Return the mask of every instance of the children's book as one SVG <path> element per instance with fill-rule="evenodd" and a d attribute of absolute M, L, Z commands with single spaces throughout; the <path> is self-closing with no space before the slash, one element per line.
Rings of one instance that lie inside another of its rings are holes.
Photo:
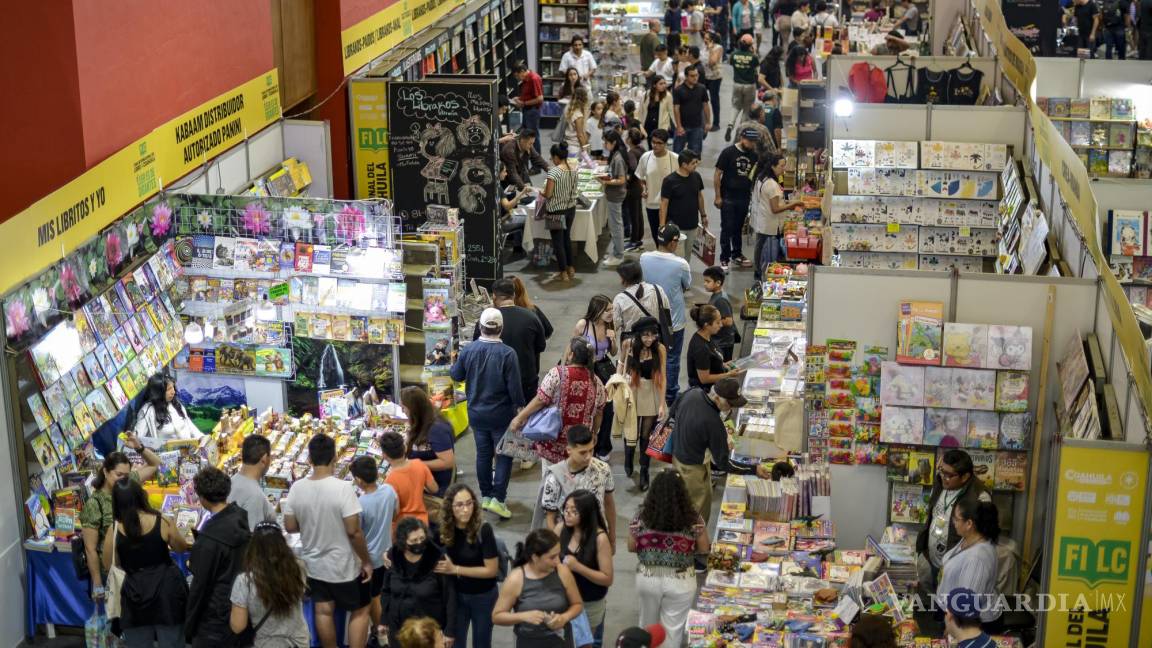
<path fill-rule="evenodd" d="M 246 272 L 254 270 L 254 260 L 257 265 L 260 263 L 259 254 L 259 245 L 257 239 L 239 237 L 235 239 L 234 252 L 234 269 L 238 271 L 242 271 Z"/>
<path fill-rule="evenodd" d="M 1107 120 L 1111 118 L 1112 103 L 1110 97 L 1092 97 L 1090 100 L 1090 118 L 1094 120 Z"/>
<path fill-rule="evenodd" d="M 914 449 L 908 454 L 909 474 L 909 483 L 917 483 L 926 486 L 932 486 L 935 476 L 935 467 L 936 453 L 930 449 Z"/>
<path fill-rule="evenodd" d="M 963 409 L 975 409 L 990 410 L 994 408 L 996 372 L 988 370 L 972 369 L 958 369 L 952 369 L 952 407 Z"/>
<path fill-rule="evenodd" d="M 1031 415 L 1026 412 L 1023 413 L 1003 413 L 999 415 L 999 448 L 1009 450 L 1025 450 L 1030 438 Z"/>
<path fill-rule="evenodd" d="M 120 408 L 114 405 L 105 390 L 101 388 L 95 388 L 85 397 L 85 404 L 97 427 L 114 417 Z"/>
<path fill-rule="evenodd" d="M 1024 412 L 1028 411 L 1029 387 L 1029 373 L 1024 371 L 997 371 L 996 395 L 995 402 L 997 411 L 1010 412 Z"/>
<path fill-rule="evenodd" d="M 49 387 L 43 392 L 43 396 L 46 401 L 49 410 L 53 418 L 57 421 L 61 421 L 66 415 L 70 417 L 70 405 L 63 389 L 62 384 L 59 382 Z"/>
<path fill-rule="evenodd" d="M 1114 98 L 1111 99 L 1111 119 L 1116 120 L 1125 120 L 1133 118 L 1133 104 L 1131 98 Z"/>
<path fill-rule="evenodd" d="M 1128 150 L 1113 150 L 1108 152 L 1108 175 L 1113 176 L 1127 177 L 1131 172 L 1133 152 Z"/>
<path fill-rule="evenodd" d="M 35 457 L 45 471 L 55 468 L 60 462 L 51 439 L 47 433 L 43 433 L 31 439 L 30 443 L 33 449 Z"/>
<path fill-rule="evenodd" d="M 33 493 L 25 502 L 25 506 L 31 525 L 33 531 L 36 538 L 44 538 L 50 535 L 52 531 L 52 526 L 49 517 L 51 511 L 51 507 L 47 497 L 40 493 Z"/>
<path fill-rule="evenodd" d="M 997 455 L 996 451 L 986 450 L 969 450 L 968 452 L 972 460 L 974 476 L 980 479 L 984 484 L 988 490 L 992 490 L 995 486 Z"/>
<path fill-rule="evenodd" d="M 881 379 L 880 400 L 883 405 L 891 405 L 917 407 L 924 405 L 925 368 L 918 366 L 907 366 L 889 361 L 881 362 Z"/>
<path fill-rule="evenodd" d="M 951 407 L 953 393 L 952 378 L 952 369 L 948 368 L 928 366 L 924 368 L 924 407 Z"/>
<path fill-rule="evenodd" d="M 909 478 L 909 454 L 913 450 L 910 446 L 894 445 L 888 446 L 888 460 L 886 473 L 888 481 L 901 482 L 907 482 Z"/>
<path fill-rule="evenodd" d="M 198 269 L 208 269 L 213 267 L 213 262 L 215 255 L 215 237 L 208 234 L 198 234 L 193 236 L 191 241 L 192 247 L 192 267 Z"/>
<path fill-rule="evenodd" d="M 319 274 L 329 274 L 331 271 L 332 251 L 331 246 L 325 245 L 317 244 L 313 246 L 312 259 L 312 272 Z"/>
<path fill-rule="evenodd" d="M 1074 146 L 1087 146 L 1091 144 L 1092 132 L 1092 126 L 1090 122 L 1086 121 L 1074 121 L 1070 123 L 1070 144 Z"/>
<path fill-rule="evenodd" d="M 998 445 L 999 415 L 995 412 L 971 410 L 968 414 L 967 437 L 965 445 L 968 447 L 977 448 L 995 449 Z"/>
<path fill-rule="evenodd" d="M 296 270 L 295 260 L 297 245 L 290 242 L 281 242 L 279 250 L 279 266 L 280 270 Z"/>
<path fill-rule="evenodd" d="M 919 524 L 925 522 L 927 517 L 927 499 L 925 490 L 920 484 L 910 484 L 896 483 L 891 486 L 890 509 L 890 521 L 895 522 Z"/>
<path fill-rule="evenodd" d="M 424 278 L 423 283 L 424 315 L 424 329 L 447 329 L 450 325 L 450 320 L 448 308 L 449 304 L 450 282 L 446 279 Z"/>
<path fill-rule="evenodd" d="M 82 361 L 85 370 L 93 386 L 98 386 L 103 384 L 106 379 L 105 373 L 101 364 L 95 351 L 85 355 Z"/>
<path fill-rule="evenodd" d="M 82 395 L 92 390 L 93 386 L 92 382 L 82 364 L 78 364 L 69 372 L 79 391 Z"/>
<path fill-rule="evenodd" d="M 115 406 L 117 411 L 122 408 L 128 403 L 129 399 L 119 382 L 114 379 L 106 381 L 104 387 L 108 393 L 110 399 Z"/>
<path fill-rule="evenodd" d="M 1108 146 L 1114 148 L 1125 148 L 1130 149 L 1133 145 L 1133 124 L 1110 124 L 1108 131 Z"/>
<path fill-rule="evenodd" d="M 54 424 L 47 429 L 47 433 L 52 443 L 58 457 L 63 461 L 67 461 L 71 456 L 71 446 L 59 426 Z"/>
<path fill-rule="evenodd" d="M 984 366 L 991 369 L 1006 369 L 1027 371 L 1031 368 L 1032 360 L 1032 328 L 1027 326 L 997 325 L 989 325 L 988 330 L 988 344 L 987 355 Z"/>
<path fill-rule="evenodd" d="M 1024 491 L 1027 469 L 1027 454 L 1023 452 L 1002 452 L 997 453 L 994 480 L 994 487 L 998 490 L 1005 490 Z"/>
<path fill-rule="evenodd" d="M 298 272 L 312 272 L 313 246 L 311 243 L 297 242 L 295 246 L 294 262 L 295 264 L 294 269 Z"/>
<path fill-rule="evenodd" d="M 891 406 L 884 406 L 882 410 L 881 431 L 881 442 L 886 443 L 913 444 L 917 445 L 923 443 L 923 408 L 918 408 Z"/>
<path fill-rule="evenodd" d="M 945 447 L 964 447 L 967 436 L 967 425 L 968 411 L 959 409 L 925 408 L 924 444 Z"/>
<path fill-rule="evenodd" d="M 978 368 L 982 366 L 987 355 L 988 337 L 988 326 L 981 324 L 945 323 L 943 336 L 944 366 L 972 368 Z"/>
<path fill-rule="evenodd" d="M 85 403 L 82 401 L 73 405 L 72 412 L 76 424 L 85 436 L 89 436 L 95 432 L 97 428 L 96 424 L 91 415 Z"/>
<path fill-rule="evenodd" d="M 40 393 L 34 393 L 27 398 L 28 406 L 39 429 L 43 431 L 48 429 L 52 424 L 53 419 L 48 407 Z"/>
<path fill-rule="evenodd" d="M 1077 98 L 1071 100 L 1067 117 L 1088 119 L 1091 115 L 1091 103 L 1089 99 L 1085 98 Z"/>
<path fill-rule="evenodd" d="M 905 301 L 900 303 L 898 314 L 898 332 L 896 358 L 900 363 L 931 365 L 939 365 L 941 358 L 944 305 L 940 302 Z"/>
<path fill-rule="evenodd" d="M 1067 97 L 1052 97 L 1048 99 L 1049 114 L 1054 117 L 1069 117 L 1071 108 L 1071 99 Z"/>
<path fill-rule="evenodd" d="M 1088 150 L 1088 162 L 1087 167 L 1090 175 L 1097 176 L 1106 176 L 1109 171 L 1109 151 L 1094 148 Z"/>

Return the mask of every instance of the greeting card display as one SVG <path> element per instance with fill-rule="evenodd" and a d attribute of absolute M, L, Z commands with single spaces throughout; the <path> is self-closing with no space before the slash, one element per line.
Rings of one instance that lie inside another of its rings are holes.
<path fill-rule="evenodd" d="M 875 159 L 875 140 L 834 140 L 833 145 L 833 168 L 849 168 L 853 167 L 870 168 L 877 166 Z"/>
<path fill-rule="evenodd" d="M 981 324 L 973 324 L 953 323 L 949 322 L 944 325 L 943 344 L 945 366 L 971 368 L 980 368 L 984 363 L 987 355 L 988 337 L 988 326 Z"/>
<path fill-rule="evenodd" d="M 955 408 L 983 410 L 994 410 L 996 390 L 996 372 L 988 370 L 954 368 L 951 373 L 953 389 L 951 406 Z"/>
<path fill-rule="evenodd" d="M 930 365 L 939 365 L 941 359 L 944 306 L 942 302 L 902 301 L 899 306 L 897 325 L 897 345 L 896 358 L 900 363 Z"/>
<path fill-rule="evenodd" d="M 967 436 L 968 416 L 968 410 L 952 409 L 925 408 L 924 444 L 945 447 L 964 447 Z"/>
<path fill-rule="evenodd" d="M 875 166 L 880 167 L 914 169 L 918 168 L 918 146 L 916 141 L 890 141 L 882 140 L 875 142 Z"/>
<path fill-rule="evenodd" d="M 915 408 L 886 405 L 882 408 L 881 431 L 881 441 L 887 443 L 909 444 L 918 445 L 923 443 L 924 412 L 922 408 Z"/>
<path fill-rule="evenodd" d="M 1032 359 L 1032 328 L 1027 326 L 997 325 L 988 325 L 988 335 L 987 356 L 983 366 L 992 369 L 1028 371 L 1031 367 Z"/>
<path fill-rule="evenodd" d="M 919 407 L 924 405 L 924 392 L 925 376 L 924 367 L 900 365 L 896 362 L 886 361 L 881 363 L 881 388 L 880 401 L 884 406 L 894 405 L 898 406 Z"/>

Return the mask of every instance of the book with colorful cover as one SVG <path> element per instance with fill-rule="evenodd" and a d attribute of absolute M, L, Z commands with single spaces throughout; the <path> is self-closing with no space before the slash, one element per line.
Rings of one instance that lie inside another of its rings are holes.
<path fill-rule="evenodd" d="M 967 436 L 968 416 L 968 410 L 957 409 L 925 408 L 924 444 L 945 447 L 964 447 Z"/>
<path fill-rule="evenodd" d="M 1027 326 L 992 325 L 988 326 L 988 351 L 984 366 L 991 369 L 1030 370 L 1032 362 L 1032 328 Z"/>
<path fill-rule="evenodd" d="M 1090 122 L 1086 121 L 1072 121 L 1070 125 L 1069 143 L 1073 146 L 1087 146 L 1091 144 L 1092 132 L 1092 126 Z"/>
<path fill-rule="evenodd" d="M 312 267 L 313 245 L 309 243 L 299 242 L 295 243 L 294 262 L 294 269 L 298 272 L 312 272 Z"/>
<path fill-rule="evenodd" d="M 1113 97 L 1111 100 L 1111 119 L 1116 120 L 1124 120 L 1133 119 L 1133 101 L 1129 98 L 1119 98 Z"/>
<path fill-rule="evenodd" d="M 113 379 L 106 382 L 104 386 L 112 403 L 115 405 L 117 411 L 127 405 L 130 400 L 120 384 L 117 380 Z"/>
<path fill-rule="evenodd" d="M 1004 412 L 1024 412 L 1028 411 L 1029 387 L 1029 373 L 1022 371 L 998 371 L 997 375 L 996 392 L 996 410 Z"/>
<path fill-rule="evenodd" d="M 28 397 L 26 401 L 38 428 L 43 431 L 48 429 L 53 423 L 53 419 L 49 409 L 40 393 L 34 393 Z"/>
<path fill-rule="evenodd" d="M 909 455 L 913 450 L 911 446 L 897 445 L 888 445 L 888 460 L 886 469 L 886 473 L 888 481 L 899 482 L 909 482 Z"/>
<path fill-rule="evenodd" d="M 990 450 L 973 450 L 967 451 L 972 460 L 974 475 L 982 481 L 988 490 L 992 490 L 995 486 L 997 465 L 997 452 Z"/>
<path fill-rule="evenodd" d="M 951 407 L 953 393 L 952 376 L 952 369 L 943 367 L 934 367 L 930 366 L 924 368 L 924 379 L 923 404 L 927 407 Z"/>
<path fill-rule="evenodd" d="M 935 474 L 936 453 L 931 448 L 915 448 L 908 453 L 908 483 L 917 483 L 924 486 L 929 486 L 933 485 Z"/>
<path fill-rule="evenodd" d="M 1003 413 L 999 415 L 999 448 L 1009 450 L 1025 450 L 1030 436 L 1031 415 L 1026 412 L 1021 413 Z"/>
<path fill-rule="evenodd" d="M 986 360 L 988 342 L 988 325 L 978 324 L 954 323 L 945 323 L 943 337 L 944 366 L 970 368 L 981 368 Z"/>
<path fill-rule="evenodd" d="M 84 356 L 82 363 L 87 374 L 93 386 L 98 386 L 103 384 L 106 380 L 104 369 L 95 351 Z"/>
<path fill-rule="evenodd" d="M 972 410 L 968 412 L 967 438 L 965 445 L 971 448 L 995 449 L 998 444 L 998 429 L 999 425 L 998 414 L 995 412 Z"/>
<path fill-rule="evenodd" d="M 998 490 L 1005 490 L 1024 491 L 1027 469 L 1027 454 L 1023 452 L 1016 452 L 1002 451 L 997 453 L 994 480 L 994 488 Z"/>
<path fill-rule="evenodd" d="M 1111 119 L 1112 109 L 1112 103 L 1111 98 L 1098 96 L 1090 98 L 1090 110 L 1089 117 L 1094 120 L 1106 120 Z"/>
<path fill-rule="evenodd" d="M 923 440 L 923 409 L 892 406 L 885 406 L 882 410 L 880 441 L 884 443 L 913 444 L 921 444 Z"/>
<path fill-rule="evenodd" d="M 952 372 L 952 407 L 962 409 L 993 410 L 995 405 L 997 372 L 989 370 L 954 368 Z"/>
<path fill-rule="evenodd" d="M 918 524 L 925 522 L 927 517 L 927 497 L 924 488 L 918 484 L 893 483 L 891 487 L 890 505 L 889 509 L 891 522 L 897 522 Z"/>
<path fill-rule="evenodd" d="M 215 236 L 208 234 L 197 234 L 192 236 L 192 254 L 191 259 L 193 268 L 200 269 L 208 269 L 213 267 L 213 263 L 215 256 Z"/>
<path fill-rule="evenodd" d="M 1087 119 L 1091 116 L 1091 101 L 1086 98 L 1076 98 L 1070 100 L 1067 117 Z"/>
<path fill-rule="evenodd" d="M 46 389 L 43 393 L 43 395 L 53 419 L 60 422 L 66 416 L 70 417 L 70 411 L 71 407 L 61 383 L 57 382 Z"/>
<path fill-rule="evenodd" d="M 904 301 L 899 305 L 897 326 L 898 330 L 896 358 L 900 363 L 933 365 L 941 364 L 944 305 L 940 302 Z"/>
<path fill-rule="evenodd" d="M 46 495 L 39 493 L 33 493 L 25 502 L 25 509 L 29 519 L 33 532 L 35 538 L 45 538 L 51 535 L 52 531 L 52 525 L 50 521 L 51 506 Z"/>
<path fill-rule="evenodd" d="M 319 274 L 331 274 L 332 249 L 330 245 L 314 244 L 312 254 L 312 267 L 311 272 Z"/>
<path fill-rule="evenodd" d="M 36 458 L 43 470 L 50 470 L 56 467 L 60 463 L 60 459 L 56 453 L 52 440 L 48 433 L 45 432 L 31 439 L 30 443 Z"/>
<path fill-rule="evenodd" d="M 880 382 L 880 402 L 886 406 L 891 405 L 909 407 L 918 407 L 924 405 L 924 394 L 925 372 L 924 368 L 919 366 L 907 366 L 894 362 L 886 361 L 881 363 Z"/>

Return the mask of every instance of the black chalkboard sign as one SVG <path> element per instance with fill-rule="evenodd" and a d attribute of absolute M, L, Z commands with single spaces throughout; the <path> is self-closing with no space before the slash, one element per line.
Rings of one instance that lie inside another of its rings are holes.
<path fill-rule="evenodd" d="M 495 78 L 478 78 L 473 76 L 449 80 L 397 81 L 389 83 L 389 148 L 394 207 L 405 231 L 413 231 L 426 221 L 426 206 L 432 204 L 457 207 L 464 225 L 464 250 L 467 276 L 483 281 L 502 277 L 502 264 L 498 243 L 499 185 L 497 176 L 496 109 L 498 90 Z"/>

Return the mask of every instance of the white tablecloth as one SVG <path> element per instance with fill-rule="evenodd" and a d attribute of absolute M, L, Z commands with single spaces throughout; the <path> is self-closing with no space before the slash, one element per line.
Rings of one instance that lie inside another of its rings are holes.
<path fill-rule="evenodd" d="M 586 255 L 595 262 L 599 261 L 597 242 L 600 233 L 605 226 L 607 217 L 605 200 L 601 197 L 593 200 L 589 210 L 576 210 L 571 233 L 571 237 L 574 242 L 580 241 L 584 242 L 584 250 Z M 543 221 L 534 220 L 535 208 L 534 204 L 525 207 L 528 211 L 529 215 L 525 223 L 522 246 L 526 252 L 532 252 L 536 239 L 550 240 L 551 234 L 544 226 Z"/>

